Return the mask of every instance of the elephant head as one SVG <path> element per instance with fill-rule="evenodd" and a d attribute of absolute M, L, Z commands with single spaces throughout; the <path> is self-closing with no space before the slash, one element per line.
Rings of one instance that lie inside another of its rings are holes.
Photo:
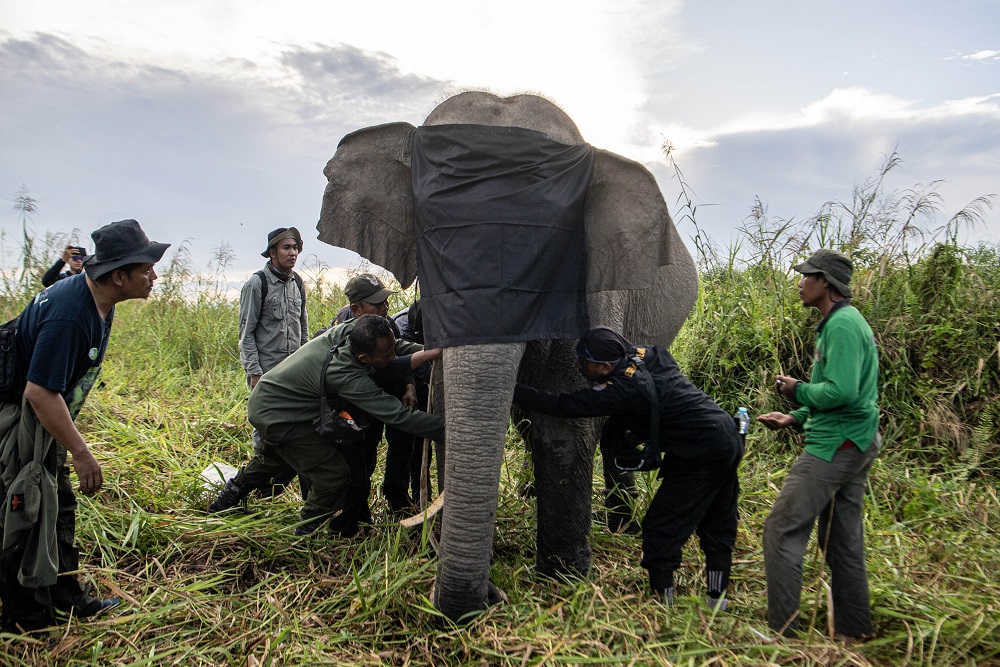
<path fill-rule="evenodd" d="M 448 450 L 445 458 L 443 487 L 447 489 L 434 604 L 452 620 L 483 609 L 492 601 L 488 573 L 492 550 L 500 467 L 515 380 L 560 391 L 584 386 L 574 367 L 573 340 L 528 341 L 524 339 L 447 347 L 444 352 L 444 403 Z M 590 324 L 612 326 L 634 340 L 667 346 L 680 329 L 697 296 L 697 275 L 692 259 L 679 238 L 655 179 L 642 165 L 604 150 L 595 150 L 582 210 L 586 301 Z M 405 123 L 392 123 L 358 130 L 344 137 L 324 171 L 328 179 L 318 227 L 319 240 L 354 251 L 392 272 L 402 286 L 411 285 L 418 273 L 418 250 L 412 164 L 417 128 Z M 527 436 L 533 441 L 538 513 L 537 566 L 541 574 L 588 573 L 591 555 L 588 543 L 595 429 L 594 420 L 559 420 L 535 418 Z M 586 145 L 571 118 L 551 102 L 532 94 L 501 98 L 482 92 L 465 92 L 447 99 L 429 114 L 423 127 L 454 125 L 532 130 L 569 147 Z"/>

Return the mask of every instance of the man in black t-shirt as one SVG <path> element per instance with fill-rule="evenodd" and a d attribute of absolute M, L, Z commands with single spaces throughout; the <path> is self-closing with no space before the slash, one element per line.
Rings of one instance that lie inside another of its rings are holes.
<path fill-rule="evenodd" d="M 152 265 L 161 258 L 169 244 L 150 242 L 135 220 L 123 220 L 105 226 L 91 234 L 97 250 L 84 260 L 86 274 L 73 275 L 40 292 L 20 315 L 17 326 L 16 384 L 12 392 L 0 399 L 0 490 L 5 506 L 0 515 L 3 548 L 0 552 L 0 626 L 4 632 L 32 632 L 53 625 L 56 610 L 80 617 L 94 616 L 118 604 L 118 599 L 101 600 L 73 573 L 80 569 L 78 551 L 74 545 L 76 501 L 67 466 L 67 450 L 79 480 L 80 492 L 93 496 L 103 486 L 103 472 L 75 424 L 75 418 L 100 372 L 117 303 L 134 298 L 148 298 L 157 275 Z"/>

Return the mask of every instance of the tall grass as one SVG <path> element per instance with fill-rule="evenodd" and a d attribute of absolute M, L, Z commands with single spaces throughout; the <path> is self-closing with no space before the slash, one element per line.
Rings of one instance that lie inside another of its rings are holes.
<path fill-rule="evenodd" d="M 376 525 L 356 540 L 292 536 L 300 505 L 296 493 L 250 502 L 250 514 L 221 517 L 203 512 L 212 492 L 204 489 L 198 472 L 215 460 L 240 465 L 251 456 L 245 381 L 238 363 L 236 305 L 225 297 L 224 261 L 202 276 L 183 251 L 167 258 L 154 299 L 120 305 L 102 378 L 78 422 L 105 469 L 105 487 L 95 498 L 80 498 L 78 541 L 83 550 L 83 576 L 126 603 L 115 615 L 98 621 L 64 623 L 47 642 L 0 635 L 0 663 L 7 665 L 536 665 L 549 664 L 668 665 L 967 665 L 1000 663 L 998 452 L 998 248 L 959 244 L 953 215 L 937 234 L 922 202 L 935 201 L 927 192 L 885 193 L 880 180 L 864 185 L 848 205 L 831 205 L 802 223 L 769 220 L 763 206 L 743 227 L 738 247 L 716 254 L 707 236 L 700 235 L 701 294 L 674 350 L 689 376 L 725 405 L 749 405 L 753 412 L 787 408 L 771 390 L 773 372 L 807 377 L 817 317 L 800 306 L 789 267 L 818 246 L 846 248 L 856 258 L 857 303 L 879 337 L 885 453 L 872 468 L 866 522 L 876 638 L 847 649 L 828 637 L 828 577 L 812 552 L 806 563 L 803 609 L 811 630 L 803 640 L 775 640 L 768 631 L 760 530 L 788 467 L 801 447 L 787 436 L 754 429 L 748 441 L 730 611 L 712 614 L 702 601 L 704 571 L 693 540 L 677 578 L 681 598 L 671 609 L 649 599 L 637 539 L 593 529 L 594 570 L 588 579 L 552 581 L 535 577 L 533 502 L 518 494 L 523 455 L 512 429 L 501 484 L 492 576 L 509 598 L 462 629 L 448 625 L 428 602 L 436 560 L 427 531 L 406 532 L 393 522 L 378 490 L 373 495 Z M 345 300 L 319 273 L 308 281 L 311 327 L 327 323 Z M 0 295 L 0 311 L 13 315 L 31 294 L 12 287 Z M 646 504 L 657 482 L 645 476 L 641 502 Z M 595 507 L 603 492 L 595 482 Z"/>
<path fill-rule="evenodd" d="M 893 448 L 930 465 L 960 458 L 969 464 L 969 473 L 988 465 L 995 473 L 1000 459 L 1000 316 L 1000 248 L 994 245 L 963 246 L 958 243 L 959 226 L 981 222 L 990 198 L 980 198 L 936 228 L 930 216 L 939 206 L 936 194 L 921 187 L 900 193 L 884 191 L 884 178 L 899 160 L 891 155 L 877 177 L 856 188 L 851 204 L 826 204 L 817 215 L 799 222 L 770 219 L 760 204 L 742 227 L 739 253 L 719 254 L 706 249 L 699 258 L 702 267 L 699 300 L 675 348 L 691 379 L 713 396 L 763 412 L 784 407 L 771 386 L 775 372 L 806 379 L 810 368 L 818 315 L 800 306 L 796 285 L 800 275 L 790 269 L 821 246 L 845 250 L 854 259 L 854 302 L 873 328 L 880 353 L 880 381 L 883 431 L 892 435 Z"/>

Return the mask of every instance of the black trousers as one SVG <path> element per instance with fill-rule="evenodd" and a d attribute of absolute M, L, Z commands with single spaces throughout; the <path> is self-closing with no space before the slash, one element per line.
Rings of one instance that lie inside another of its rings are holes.
<path fill-rule="evenodd" d="M 54 610 L 86 614 L 98 600 L 89 584 L 82 583 L 75 574 L 66 574 L 79 570 L 79 552 L 75 545 L 75 532 L 77 503 L 71 482 L 66 450 L 54 441 L 44 465 L 56 474 L 58 511 L 56 525 L 56 538 L 58 557 L 58 577 L 55 585 L 36 588 L 25 588 L 18 582 L 17 575 L 25 548 L 25 544 L 17 544 L 0 553 L 0 625 L 4 631 L 17 633 L 21 629 L 27 631 L 48 627 L 54 623 Z"/>
<path fill-rule="evenodd" d="M 706 571 L 718 573 L 715 581 L 709 573 L 709 593 L 717 594 L 727 588 L 736 538 L 738 517 L 737 504 L 739 492 L 738 468 L 743 454 L 742 439 L 734 431 L 733 454 L 729 459 L 695 465 L 667 457 L 661 469 L 662 481 L 654 496 L 642 522 L 643 555 L 641 565 L 648 571 L 651 588 L 655 593 L 673 585 L 673 573 L 681 563 L 683 546 L 692 533 L 697 533 L 706 561 Z"/>
<path fill-rule="evenodd" d="M 390 426 L 385 427 L 385 437 L 387 445 L 384 476 L 382 490 L 392 511 L 399 512 L 416 503 L 419 499 L 423 445 L 423 439 Z M 426 383 L 418 381 L 416 385 L 418 404 L 416 408 L 426 412 L 429 389 Z"/>
<path fill-rule="evenodd" d="M 347 410 L 352 415 L 369 423 L 359 444 L 334 445 L 347 465 L 350 472 L 350 480 L 347 487 L 343 511 L 330 521 L 330 530 L 343 537 L 351 537 L 357 534 L 361 524 L 371 524 L 373 520 L 369 504 L 371 489 L 371 478 L 377 463 L 378 446 L 382 439 L 383 423 L 371 417 L 359 409 L 348 404 Z"/>
<path fill-rule="evenodd" d="M 602 461 L 605 490 L 605 506 L 607 510 L 606 522 L 610 531 L 617 532 L 628 527 L 634 520 L 634 508 L 637 495 L 634 473 L 617 468 L 614 462 L 615 456 L 619 453 L 633 449 L 638 444 L 627 430 L 622 420 L 611 417 L 606 421 L 601 433 L 599 443 Z"/>

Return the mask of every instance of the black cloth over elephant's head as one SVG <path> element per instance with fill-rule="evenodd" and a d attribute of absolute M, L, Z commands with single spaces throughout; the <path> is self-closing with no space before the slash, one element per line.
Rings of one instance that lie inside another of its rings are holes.
<path fill-rule="evenodd" d="M 393 273 L 402 286 L 409 286 L 420 273 L 427 343 L 436 346 L 580 337 L 589 327 L 585 296 L 590 292 L 651 287 L 658 268 L 671 262 L 676 233 L 655 179 L 641 164 L 585 144 L 572 120 L 553 103 L 531 94 L 502 99 L 487 93 L 469 92 L 449 98 L 433 111 L 419 129 L 402 122 L 362 129 L 345 136 L 324 172 L 328 180 L 318 227 L 320 241 L 352 250 Z"/>

